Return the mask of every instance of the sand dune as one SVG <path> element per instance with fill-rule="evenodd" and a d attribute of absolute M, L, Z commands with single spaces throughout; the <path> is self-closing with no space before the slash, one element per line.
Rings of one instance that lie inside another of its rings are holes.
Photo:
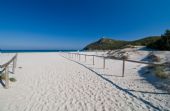
<path fill-rule="evenodd" d="M 122 61 L 106 60 L 106 69 L 102 69 L 102 58 L 95 58 L 95 66 L 92 65 L 92 58 L 88 57 L 86 63 L 82 55 L 80 63 L 70 60 L 66 58 L 62 57 L 60 53 L 20 53 L 18 56 L 18 67 L 16 70 L 16 74 L 12 75 L 18 80 L 14 83 L 10 83 L 10 89 L 5 89 L 0 86 L 0 111 L 68 111 L 122 111 L 126 110 L 130 111 L 134 110 L 138 111 L 157 110 L 170 110 L 170 95 L 163 91 L 157 89 L 149 83 L 140 75 L 139 71 L 143 65 L 131 63 L 126 63 L 126 72 L 124 78 L 120 77 L 121 73 Z"/>

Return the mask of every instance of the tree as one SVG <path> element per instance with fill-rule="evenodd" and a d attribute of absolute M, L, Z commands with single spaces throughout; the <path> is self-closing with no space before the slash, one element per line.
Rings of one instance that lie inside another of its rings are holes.
<path fill-rule="evenodd" d="M 152 43 L 147 46 L 154 49 L 163 50 L 170 50 L 170 30 L 166 30 L 164 34 L 162 34 L 160 39 L 155 42 Z"/>
<path fill-rule="evenodd" d="M 170 50 L 170 30 L 166 30 L 165 33 L 160 37 L 162 37 L 161 40 L 161 44 L 164 45 L 163 49 L 166 50 Z"/>

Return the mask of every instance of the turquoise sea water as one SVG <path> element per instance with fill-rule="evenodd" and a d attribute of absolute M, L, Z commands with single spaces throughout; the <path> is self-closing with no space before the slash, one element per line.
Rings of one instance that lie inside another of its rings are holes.
<path fill-rule="evenodd" d="M 79 51 L 77 50 L 0 50 L 1 53 L 27 53 L 30 52 L 28 53 L 35 52 L 68 52 Z"/>

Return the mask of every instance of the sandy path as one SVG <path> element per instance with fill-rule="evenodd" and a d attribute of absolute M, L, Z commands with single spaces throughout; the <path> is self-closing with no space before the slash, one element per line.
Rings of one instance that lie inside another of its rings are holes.
<path fill-rule="evenodd" d="M 19 54 L 18 59 L 18 66 L 23 68 L 17 68 L 15 76 L 18 81 L 10 84 L 10 89 L 4 89 L 0 87 L 0 111 L 59 111 L 57 110 L 66 111 L 87 111 L 85 110 L 91 111 L 95 110 L 100 111 L 107 110 L 105 111 L 136 110 L 140 111 L 147 110 L 168 110 L 169 106 L 169 95 L 165 94 L 155 94 L 135 92 L 124 89 L 129 87 L 134 89 L 140 85 L 142 90 L 147 91 L 160 91 L 155 89 L 148 83 L 146 82 L 134 81 L 142 78 L 138 76 L 131 76 L 137 73 L 129 67 L 126 69 L 133 73 L 124 78 L 114 76 L 100 75 L 105 73 L 109 74 L 113 71 L 110 65 L 104 70 L 100 69 L 101 66 L 92 66 L 90 62 L 84 65 L 88 67 L 92 67 L 96 71 L 93 72 L 83 66 L 72 61 L 67 60 L 56 53 L 27 53 L 25 54 Z M 120 68 L 119 65 L 116 65 L 116 72 L 120 72 Z M 108 61 L 108 64 L 114 64 L 117 62 L 109 63 L 113 61 Z M 102 62 L 99 59 L 97 62 L 98 63 Z M 132 67 L 133 65 L 128 64 Z M 116 63 L 119 64 L 119 62 Z"/>

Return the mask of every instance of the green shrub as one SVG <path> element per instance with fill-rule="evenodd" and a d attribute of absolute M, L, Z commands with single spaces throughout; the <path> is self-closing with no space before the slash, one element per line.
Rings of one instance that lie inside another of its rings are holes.
<path fill-rule="evenodd" d="M 120 58 L 126 60 L 129 59 L 127 58 L 129 57 L 125 55 Z"/>
<path fill-rule="evenodd" d="M 5 80 L 5 75 L 3 74 L 1 75 L 0 76 L 0 80 Z"/>
<path fill-rule="evenodd" d="M 16 80 L 17 79 L 13 78 L 8 79 L 12 82 L 16 82 Z"/>
<path fill-rule="evenodd" d="M 162 79 L 166 79 L 168 76 L 169 75 L 165 73 L 164 68 L 166 67 L 160 66 L 155 66 L 154 71 L 156 76 Z"/>
<path fill-rule="evenodd" d="M 170 51 L 170 30 L 166 30 L 164 34 L 160 36 L 162 37 L 161 38 L 154 42 L 151 42 L 151 43 L 147 45 L 147 47 L 160 50 L 165 50 Z"/>

